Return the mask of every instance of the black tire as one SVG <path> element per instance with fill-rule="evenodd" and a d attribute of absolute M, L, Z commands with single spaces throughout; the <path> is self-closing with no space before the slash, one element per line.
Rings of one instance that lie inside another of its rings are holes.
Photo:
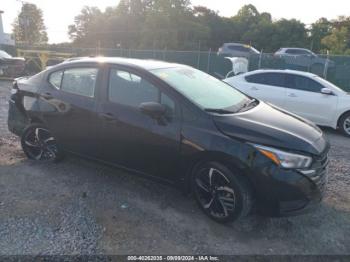
<path fill-rule="evenodd" d="M 207 216 L 219 223 L 227 223 L 235 221 L 249 214 L 253 205 L 253 198 L 252 189 L 249 183 L 239 170 L 233 168 L 229 168 L 217 162 L 210 162 L 197 166 L 194 170 L 192 177 L 192 189 L 196 200 L 199 206 Z"/>
<path fill-rule="evenodd" d="M 339 123 L 339 128 L 342 133 L 346 136 L 350 137 L 350 112 L 349 112 L 347 113 L 346 113 L 340 118 Z"/>
<path fill-rule="evenodd" d="M 50 132 L 44 125 L 40 124 L 32 124 L 27 127 L 24 130 L 21 137 L 21 145 L 24 152 L 27 157 L 32 160 L 40 161 L 53 162 L 57 162 L 63 159 L 64 155 L 62 150 L 60 150 L 56 140 Z"/>

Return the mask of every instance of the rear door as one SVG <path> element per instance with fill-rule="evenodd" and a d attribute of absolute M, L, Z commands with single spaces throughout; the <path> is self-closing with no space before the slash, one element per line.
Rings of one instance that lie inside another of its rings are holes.
<path fill-rule="evenodd" d="M 178 104 L 171 94 L 162 89 L 161 85 L 155 80 L 132 69 L 120 67 L 112 67 L 107 70 L 106 75 L 107 80 L 101 95 L 101 100 L 98 107 L 99 119 L 98 131 L 99 157 L 106 161 L 149 174 L 156 175 L 168 180 L 172 180 L 179 163 L 181 119 L 180 109 Z M 167 116 L 162 123 L 146 115 L 139 110 L 140 104 L 146 102 L 159 102 L 167 107 Z"/>
<path fill-rule="evenodd" d="M 246 83 L 244 92 L 251 96 L 259 99 L 276 105 L 282 107 L 285 105 L 286 93 L 286 88 L 284 87 L 285 83 L 285 75 L 282 73 L 277 73 L 268 72 L 262 73 L 253 74 L 245 76 Z"/>
<path fill-rule="evenodd" d="M 327 125 L 331 123 L 336 111 L 338 101 L 338 97 L 336 95 L 332 95 L 322 94 L 321 91 L 324 87 L 322 84 L 311 78 L 299 75 L 290 74 L 286 74 L 286 82 L 287 90 L 286 103 L 285 108 L 290 111 L 314 122 L 320 125 Z"/>
<path fill-rule="evenodd" d="M 42 116 L 48 127 L 58 141 L 66 150 L 94 157 L 96 150 L 96 109 L 95 92 L 100 81 L 98 66 L 84 66 L 65 68 L 49 74 L 46 87 L 40 91 L 40 108 L 42 112 Z"/>

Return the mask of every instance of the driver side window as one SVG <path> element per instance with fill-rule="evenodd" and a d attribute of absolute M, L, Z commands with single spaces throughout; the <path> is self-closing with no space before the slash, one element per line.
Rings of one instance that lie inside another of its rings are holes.
<path fill-rule="evenodd" d="M 155 102 L 163 104 L 167 109 L 169 114 L 173 114 L 175 111 L 175 102 L 167 95 L 159 90 L 159 88 L 155 86 L 151 83 L 142 77 L 127 71 L 115 69 L 111 69 L 109 78 L 108 99 L 111 102 L 132 107 L 137 108 L 139 107 L 141 103 L 150 102 Z"/>
<path fill-rule="evenodd" d="M 159 98 L 159 91 L 157 87 L 147 81 L 136 75 L 125 71 L 113 69 L 110 72 L 109 90 L 108 95 L 109 101 L 119 104 L 125 105 L 133 107 L 138 107 L 141 103 L 148 102 L 158 102 Z"/>

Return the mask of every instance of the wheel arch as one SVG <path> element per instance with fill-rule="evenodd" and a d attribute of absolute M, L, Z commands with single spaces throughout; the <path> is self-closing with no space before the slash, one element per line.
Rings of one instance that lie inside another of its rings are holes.
<path fill-rule="evenodd" d="M 337 128 L 339 128 L 340 122 L 340 121 L 344 115 L 349 114 L 350 112 L 349 108 L 348 110 L 347 110 L 340 114 L 339 115 L 337 119 Z"/>
<path fill-rule="evenodd" d="M 222 152 L 214 151 L 205 151 L 197 154 L 191 158 L 186 166 L 185 184 L 185 192 L 189 194 L 193 193 L 192 192 L 191 183 L 193 173 L 197 167 L 204 163 L 209 162 L 217 162 L 225 166 L 231 170 L 237 169 L 242 172 L 243 176 L 252 187 L 254 190 L 254 186 L 250 178 L 247 174 L 247 170 L 243 162 L 237 158 L 231 155 Z"/>
<path fill-rule="evenodd" d="M 45 125 L 45 123 L 41 118 L 37 117 L 31 117 L 30 120 L 30 124 L 41 124 Z"/>

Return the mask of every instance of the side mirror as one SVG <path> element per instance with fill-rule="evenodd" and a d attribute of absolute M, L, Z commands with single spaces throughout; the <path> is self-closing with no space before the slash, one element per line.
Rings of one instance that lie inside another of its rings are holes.
<path fill-rule="evenodd" d="M 166 114 L 166 107 L 163 105 L 159 103 L 153 102 L 144 102 L 146 103 L 141 103 L 139 107 L 139 110 L 146 115 L 150 116 L 150 117 L 155 119 L 158 120 L 162 119 Z"/>
<path fill-rule="evenodd" d="M 321 93 L 327 95 L 333 95 L 334 94 L 332 90 L 328 88 L 323 88 L 322 90 L 321 88 Z"/>

